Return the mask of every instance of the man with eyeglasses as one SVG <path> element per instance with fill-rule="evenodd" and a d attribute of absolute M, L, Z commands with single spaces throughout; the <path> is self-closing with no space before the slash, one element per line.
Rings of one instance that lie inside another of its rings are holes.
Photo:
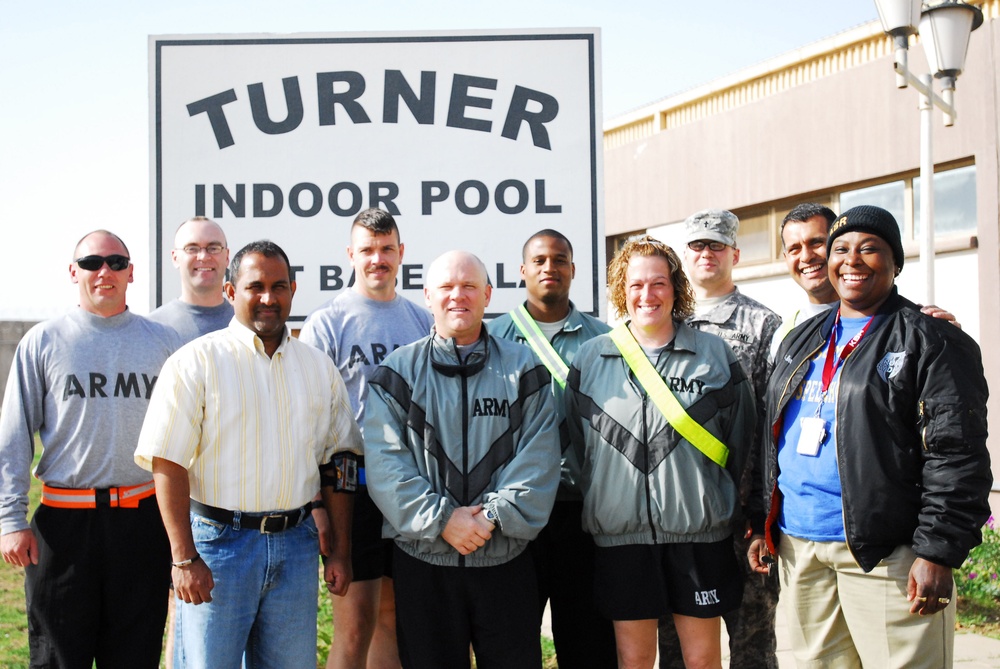
<path fill-rule="evenodd" d="M 232 305 L 224 297 L 222 288 L 229 259 L 229 250 L 224 232 L 216 222 L 203 216 L 197 216 L 182 223 L 176 231 L 171 256 L 174 267 L 179 271 L 181 290 L 180 297 L 158 308 L 148 315 L 151 320 L 170 326 L 178 332 L 185 343 L 205 334 L 226 328 L 234 315 Z"/>
<path fill-rule="evenodd" d="M 695 213 L 683 222 L 683 261 L 696 297 L 695 313 L 686 321 L 693 328 L 719 336 L 730 345 L 751 383 L 757 403 L 758 425 L 763 421 L 763 399 L 771 369 L 769 350 L 771 340 L 780 323 L 778 315 L 760 303 L 740 293 L 732 278 L 733 267 L 739 262 L 740 251 L 737 246 L 738 218 L 730 211 L 709 209 Z M 730 640 L 731 669 L 755 667 L 776 669 L 775 615 L 778 596 L 778 580 L 773 577 L 751 573 L 745 557 L 749 541 L 744 527 L 734 528 L 736 554 L 745 576 L 743 602 L 739 609 L 724 616 Z M 684 667 L 672 621 L 667 617 L 660 620 L 661 667 Z M 751 485 L 751 470 L 759 448 L 759 436 L 755 436 L 753 446 L 739 483 L 744 521 Z"/>
<path fill-rule="evenodd" d="M 163 593 L 169 581 L 170 551 L 155 499 L 152 476 L 136 465 L 132 458 L 150 396 L 163 362 L 182 343 L 174 330 L 130 313 L 126 305 L 126 289 L 133 279 L 133 269 L 125 243 L 110 231 L 98 230 L 83 237 L 77 244 L 68 272 L 79 291 L 79 308 L 33 327 L 17 346 L 0 417 L 0 550 L 6 563 L 24 568 L 31 667 L 85 667 L 96 666 L 158 668 L 167 601 Z M 43 483 L 41 504 L 27 524 L 29 480 L 36 431 L 44 449 L 34 475 Z"/>

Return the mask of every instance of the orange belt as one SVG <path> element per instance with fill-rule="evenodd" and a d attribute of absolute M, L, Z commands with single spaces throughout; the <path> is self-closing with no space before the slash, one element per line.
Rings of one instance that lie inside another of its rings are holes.
<path fill-rule="evenodd" d="M 43 484 L 41 502 L 47 506 L 59 508 L 79 509 L 94 508 L 100 505 L 123 508 L 138 508 L 140 501 L 155 494 L 154 482 L 150 481 L 139 485 L 96 489 L 69 489 L 52 487 Z"/>

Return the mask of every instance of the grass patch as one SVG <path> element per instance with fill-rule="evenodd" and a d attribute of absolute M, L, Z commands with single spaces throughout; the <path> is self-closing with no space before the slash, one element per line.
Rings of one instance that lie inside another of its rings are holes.
<path fill-rule="evenodd" d="M 986 602 L 971 600 L 960 596 L 957 603 L 956 626 L 956 631 L 960 633 L 974 633 L 1000 640 L 1000 610 L 996 601 Z"/>
<path fill-rule="evenodd" d="M 317 669 L 324 669 L 334 634 L 332 615 L 332 601 L 324 580 L 323 568 L 321 562 L 319 574 L 317 625 Z"/>
<path fill-rule="evenodd" d="M 553 640 L 545 636 L 541 636 L 542 657 L 543 661 L 542 663 L 543 669 L 558 669 L 558 665 L 556 661 L 556 654 Z"/>
<path fill-rule="evenodd" d="M 29 666 L 28 639 L 24 589 L 24 568 L 15 567 L 2 563 L 0 567 L 0 667 L 15 669 Z M 32 477 L 29 495 L 29 509 L 32 514 L 39 503 L 42 484 Z M 35 435 L 35 456 L 32 468 L 36 465 L 41 454 L 41 444 Z"/>
<path fill-rule="evenodd" d="M 969 556 L 961 568 L 954 572 L 957 594 L 959 598 L 957 604 L 957 630 L 977 633 L 1000 640 L 1000 526 L 992 515 L 982 529 L 982 543 L 971 551 Z"/>

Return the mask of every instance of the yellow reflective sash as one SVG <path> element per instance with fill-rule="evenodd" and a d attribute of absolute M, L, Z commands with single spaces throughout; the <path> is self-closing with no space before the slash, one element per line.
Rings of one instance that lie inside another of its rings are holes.
<path fill-rule="evenodd" d="M 790 317 L 784 318 L 775 335 L 774 336 L 774 340 L 781 342 L 796 326 L 800 310 L 796 310 Z"/>
<path fill-rule="evenodd" d="M 686 412 L 647 357 L 629 330 L 624 322 L 611 332 L 611 338 L 627 363 L 656 406 L 674 429 L 684 438 L 707 457 L 721 467 L 725 467 L 729 452 L 727 447 Z"/>
<path fill-rule="evenodd" d="M 513 322 L 528 344 L 544 364 L 555 381 L 559 384 L 561 388 L 565 388 L 569 371 L 568 366 L 541 331 L 523 304 L 519 308 L 510 312 Z"/>

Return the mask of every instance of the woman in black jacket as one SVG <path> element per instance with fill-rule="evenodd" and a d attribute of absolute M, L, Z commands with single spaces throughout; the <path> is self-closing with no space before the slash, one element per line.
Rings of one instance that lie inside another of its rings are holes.
<path fill-rule="evenodd" d="M 840 298 L 840 308 L 809 320 L 790 333 L 779 350 L 767 394 L 768 430 L 760 458 L 762 494 L 751 500 L 756 537 L 748 554 L 752 569 L 765 573 L 777 553 L 796 661 L 809 666 L 951 667 L 954 624 L 953 570 L 981 540 L 980 528 L 989 515 L 988 496 L 992 480 L 986 442 L 986 386 L 978 344 L 956 327 L 921 314 L 917 306 L 897 294 L 895 280 L 905 261 L 898 226 L 889 211 L 866 205 L 848 210 L 830 226 L 827 270 Z"/>

